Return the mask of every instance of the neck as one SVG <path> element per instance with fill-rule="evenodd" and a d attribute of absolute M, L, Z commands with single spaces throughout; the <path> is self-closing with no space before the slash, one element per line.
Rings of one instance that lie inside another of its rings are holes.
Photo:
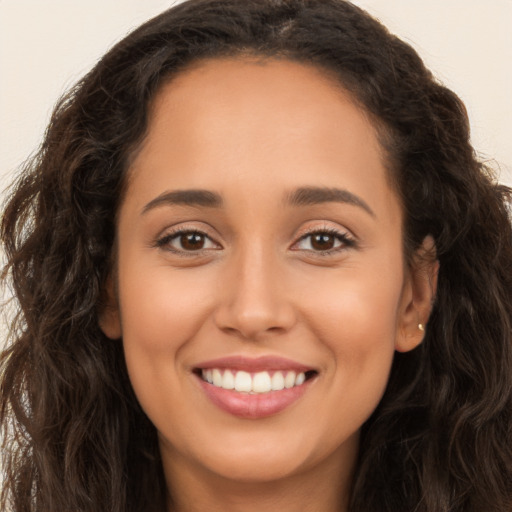
<path fill-rule="evenodd" d="M 204 467 L 188 463 L 175 451 L 170 458 L 163 452 L 164 469 L 169 495 L 168 512 L 202 512 L 206 509 L 210 512 L 259 512 L 263 510 L 275 510 L 281 512 L 347 512 L 353 472 L 357 456 L 357 447 L 353 446 L 349 453 L 336 453 L 318 465 L 276 480 L 266 481 L 246 481 L 234 480 L 214 473 Z"/>

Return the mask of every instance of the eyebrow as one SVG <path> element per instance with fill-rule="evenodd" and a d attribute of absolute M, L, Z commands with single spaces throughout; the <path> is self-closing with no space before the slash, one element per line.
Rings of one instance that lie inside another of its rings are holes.
<path fill-rule="evenodd" d="M 220 208 L 223 203 L 222 197 L 217 193 L 208 190 L 196 189 L 189 189 L 185 190 L 167 191 L 158 196 L 147 204 L 145 206 L 142 211 L 143 214 L 159 206 L 168 205 L 179 205 L 198 206 L 214 208 Z"/>
<path fill-rule="evenodd" d="M 285 195 L 285 204 L 296 207 L 314 205 L 330 202 L 335 202 L 348 204 L 360 207 L 375 218 L 375 214 L 365 201 L 356 195 L 344 189 L 323 187 L 300 187 Z M 199 206 L 213 208 L 221 208 L 223 205 L 223 200 L 220 194 L 209 190 L 199 189 L 188 189 L 184 190 L 167 191 L 158 196 L 145 205 L 142 211 L 143 214 L 157 207 L 167 205 L 176 205 Z"/>
<path fill-rule="evenodd" d="M 320 204 L 330 202 L 336 202 L 348 204 L 360 207 L 375 218 L 375 214 L 365 201 L 356 195 L 344 189 L 321 187 L 301 187 L 288 194 L 286 202 L 293 206 L 303 206 Z"/>

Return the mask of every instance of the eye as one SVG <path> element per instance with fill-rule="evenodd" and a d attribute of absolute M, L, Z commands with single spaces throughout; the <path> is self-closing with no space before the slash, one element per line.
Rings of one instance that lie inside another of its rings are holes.
<path fill-rule="evenodd" d="M 172 233 L 167 234 L 157 241 L 157 246 L 175 252 L 199 252 L 203 250 L 214 249 L 218 249 L 221 247 L 215 242 L 205 233 L 195 230 L 179 230 Z"/>
<path fill-rule="evenodd" d="M 320 253 L 333 253 L 355 245 L 355 240 L 346 233 L 332 229 L 324 229 L 311 232 L 301 237 L 294 247 L 297 250 L 302 250 Z"/>

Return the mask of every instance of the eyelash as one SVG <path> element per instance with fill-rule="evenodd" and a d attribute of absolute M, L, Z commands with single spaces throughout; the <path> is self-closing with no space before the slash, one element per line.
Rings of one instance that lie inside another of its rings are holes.
<path fill-rule="evenodd" d="M 208 234 L 204 232 L 197 229 L 180 228 L 168 233 L 161 238 L 157 240 L 155 246 L 186 257 L 193 257 L 203 253 L 204 251 L 210 249 L 201 249 L 193 251 L 189 251 L 182 249 L 177 249 L 170 246 L 170 243 L 174 240 L 179 238 L 185 235 L 198 235 L 202 237 L 206 238 L 219 245 L 210 238 Z"/>
<path fill-rule="evenodd" d="M 314 228 L 308 231 L 300 237 L 298 241 L 294 245 L 314 235 L 328 235 L 334 237 L 337 241 L 342 242 L 340 246 L 336 248 L 325 250 L 312 251 L 315 255 L 326 256 L 330 256 L 342 251 L 356 246 L 356 240 L 346 232 L 340 231 L 334 228 L 324 227 L 326 228 Z"/>
<path fill-rule="evenodd" d="M 314 228 L 302 235 L 294 244 L 295 245 L 315 235 L 326 235 L 333 236 L 337 241 L 342 242 L 340 246 L 336 248 L 325 250 L 306 250 L 320 256 L 328 256 L 333 255 L 348 248 L 356 247 L 356 240 L 346 232 L 343 232 L 333 228 Z M 206 238 L 218 245 L 207 233 L 196 229 L 180 228 L 167 234 L 156 241 L 155 246 L 186 257 L 193 257 L 202 254 L 209 249 L 188 250 L 174 248 L 169 245 L 173 240 L 178 239 L 184 235 L 198 235 Z"/>

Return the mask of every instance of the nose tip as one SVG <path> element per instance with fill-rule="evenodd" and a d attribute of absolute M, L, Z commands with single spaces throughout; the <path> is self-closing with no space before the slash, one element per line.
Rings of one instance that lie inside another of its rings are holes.
<path fill-rule="evenodd" d="M 229 334 L 234 334 L 244 339 L 251 340 L 256 340 L 265 335 L 276 334 L 287 332 L 296 322 L 296 316 L 294 308 L 291 302 L 286 296 L 285 291 L 278 281 L 267 273 L 262 272 L 253 267 L 250 271 L 233 279 L 229 286 L 223 287 L 225 291 L 215 313 L 215 322 L 218 328 Z"/>

